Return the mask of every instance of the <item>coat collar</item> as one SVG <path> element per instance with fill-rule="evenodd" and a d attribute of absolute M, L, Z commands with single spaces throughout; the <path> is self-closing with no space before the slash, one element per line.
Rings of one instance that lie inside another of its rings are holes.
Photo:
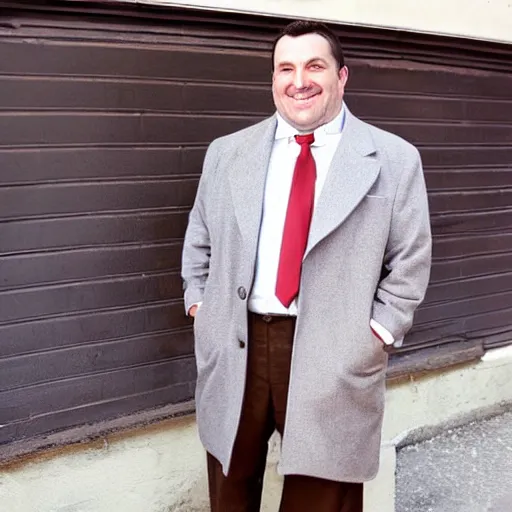
<path fill-rule="evenodd" d="M 247 252 L 247 257 L 255 259 L 262 216 L 265 184 L 267 172 L 274 140 L 277 123 L 275 115 L 246 130 L 246 131 L 237 148 L 235 156 L 229 170 L 229 179 L 235 214 L 240 231 L 244 241 L 244 246 Z"/>
<path fill-rule="evenodd" d="M 305 258 L 321 240 L 326 237 L 345 221 L 363 199 L 378 177 L 380 170 L 380 162 L 375 158 L 376 149 L 367 125 L 352 114 L 347 107 L 346 112 L 345 128 L 339 144 L 332 161 L 324 185 L 313 214 L 308 243 L 305 254 Z"/>
<path fill-rule="evenodd" d="M 342 137 L 329 169 L 326 180 L 314 212 L 305 257 L 310 253 L 317 244 L 335 230 L 351 213 L 362 200 L 377 178 L 380 170 L 380 165 L 375 156 L 376 150 L 367 125 L 351 114 L 345 105 L 345 124 Z M 277 125 L 277 119 L 276 114 L 247 130 L 238 146 L 235 157 L 230 166 L 229 178 L 235 213 L 248 257 L 255 261 L 263 208 L 265 182 Z"/>

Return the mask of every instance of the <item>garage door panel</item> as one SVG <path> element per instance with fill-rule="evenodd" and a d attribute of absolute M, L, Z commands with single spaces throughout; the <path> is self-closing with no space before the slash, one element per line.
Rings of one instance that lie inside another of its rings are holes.
<path fill-rule="evenodd" d="M 157 144 L 163 145 L 176 144 L 208 144 L 212 139 L 247 127 L 259 119 L 241 116 L 205 116 L 153 114 L 75 113 L 24 113 L 12 114 L 0 113 L 0 147 L 52 145 L 96 145 L 94 146 Z"/>
<path fill-rule="evenodd" d="M 507 208 L 512 204 L 512 188 L 506 189 L 486 189 L 458 192 L 454 191 L 442 192 L 433 192 L 429 194 L 429 200 L 430 208 L 437 214 L 448 212 L 465 212 L 463 211 L 474 212 L 480 210 L 493 210 Z"/>
<path fill-rule="evenodd" d="M 437 321 L 440 317 L 446 320 L 468 318 L 475 314 L 482 314 L 496 311 L 496 300 L 502 300 L 504 304 L 512 304 L 512 291 L 505 291 L 503 293 L 480 297 L 471 297 L 459 300 L 452 301 L 448 304 L 440 304 L 424 307 L 417 311 L 415 318 L 415 323 L 418 327 L 422 325 Z"/>
<path fill-rule="evenodd" d="M 0 256 L 0 290 L 21 287 L 40 285 L 47 283 L 56 284 L 60 282 L 119 276 L 128 274 L 156 272 L 174 268 L 179 269 L 181 264 L 182 242 L 178 240 L 170 243 L 154 244 L 135 244 L 59 251 L 32 253 L 22 256 Z"/>
<path fill-rule="evenodd" d="M 271 112 L 273 108 L 270 92 L 270 77 L 267 85 L 220 83 L 188 83 L 184 81 L 130 80 L 99 78 L 31 77 L 4 77 L 0 84 L 0 95 L 4 100 L 0 110 L 71 110 L 92 111 L 96 110 L 117 111 L 169 112 L 173 111 L 206 112 L 232 112 L 263 114 Z"/>
<path fill-rule="evenodd" d="M 127 414 L 192 399 L 195 376 L 190 318 L 185 317 L 179 271 L 180 249 L 207 146 L 213 139 L 255 123 L 274 110 L 270 90 L 270 51 L 280 20 L 164 9 L 149 19 L 144 7 L 96 5 L 93 12 L 84 4 L 69 3 L 57 12 L 49 5 L 38 5 L 38 14 L 26 3 L 6 6 L 0 46 L 0 265 L 0 369 L 2 416 L 0 443 Z M 510 262 L 512 222 L 510 173 L 512 158 L 512 55 L 505 45 L 458 41 L 357 27 L 339 27 L 350 71 L 346 100 L 353 113 L 416 144 L 422 155 L 430 197 L 432 226 L 435 237 L 432 281 L 412 332 L 406 337 L 403 352 L 472 338 L 499 345 L 512 335 L 512 270 Z"/>
<path fill-rule="evenodd" d="M 147 304 L 160 301 L 181 300 L 181 278 L 178 270 L 171 273 L 162 273 L 114 278 L 106 280 L 84 281 L 66 284 L 42 286 L 25 289 L 5 291 L 0 292 L 0 307 L 3 322 L 8 322 L 35 319 L 58 315 L 98 310 L 125 306 Z M 24 304 L 21 309 L 18 304 Z"/>
<path fill-rule="evenodd" d="M 102 77 L 150 79 L 173 79 L 204 80 L 206 76 L 210 81 L 268 83 L 270 69 L 267 53 L 241 52 L 228 48 L 221 51 L 191 46 L 190 51 L 180 44 L 167 46 L 114 43 L 104 37 L 103 41 L 93 44 L 78 40 L 66 42 L 54 40 L 41 45 L 41 41 L 0 41 L 0 61 L 2 61 L 2 73 L 9 74 L 34 76 Z M 79 39 L 79 31 L 74 36 Z"/>
<path fill-rule="evenodd" d="M 146 304 L 100 311 L 81 312 L 74 315 L 60 316 L 23 322 L 0 324 L 0 335 L 2 342 L 0 349 L 0 357 L 11 357 L 28 353 L 48 350 L 87 343 L 98 343 L 152 333 L 190 328 L 190 320 L 185 317 L 183 305 L 175 301 L 152 304 Z"/>
<path fill-rule="evenodd" d="M 509 229 L 512 224 L 512 209 L 508 208 L 504 208 L 500 210 L 475 212 L 472 211 L 460 213 L 434 213 L 431 217 L 432 232 L 436 234 L 474 232 L 485 230 L 491 230 L 500 232 L 504 229 Z"/>
<path fill-rule="evenodd" d="M 71 378 L 119 369 L 121 360 L 124 368 L 126 368 L 193 355 L 193 337 L 190 331 L 185 332 L 175 331 L 116 340 L 101 344 L 96 343 L 64 348 L 50 352 L 38 352 L 24 355 L 9 359 L 0 359 L 0 389 L 5 390 L 14 389 L 25 386 L 34 386 L 45 382 Z"/>
<path fill-rule="evenodd" d="M 76 214 L 138 210 L 192 207 L 197 186 L 198 178 L 180 180 L 157 180 L 153 181 L 111 182 L 60 184 L 0 188 L 0 216 L 5 219 L 14 218 L 37 217 L 55 215 Z"/>
<path fill-rule="evenodd" d="M 388 118 L 433 121 L 440 120 L 447 122 L 454 121 L 509 123 L 512 118 L 512 100 L 487 100 L 459 97 L 439 97 L 427 94 L 423 95 L 419 94 L 414 89 L 402 92 L 355 92 L 349 84 L 347 97 L 350 107 L 358 112 L 360 116 L 367 118 Z"/>
<path fill-rule="evenodd" d="M 392 132 L 415 144 L 448 145 L 473 145 L 498 144 L 508 145 L 512 143 L 512 124 L 508 125 L 497 125 L 477 124 L 469 122 L 457 124 L 447 122 L 442 124 L 422 122 L 407 122 L 385 121 L 374 119 L 373 123 L 384 129 Z"/>
<path fill-rule="evenodd" d="M 415 326 L 409 335 L 410 341 L 409 349 L 413 347 L 427 347 L 436 344 L 440 338 L 450 342 L 461 341 L 486 338 L 488 336 L 492 338 L 494 332 L 501 330 L 502 334 L 509 333 L 512 326 L 510 320 L 512 313 L 512 308 L 508 305 L 502 309 L 494 309 L 493 311 L 456 319 L 440 320 L 421 326 Z"/>
<path fill-rule="evenodd" d="M 135 368 L 131 368 L 62 380 L 34 386 L 22 390 L 18 389 L 0 392 L 0 415 L 5 422 L 18 421 L 22 419 L 74 408 L 87 404 L 94 404 L 106 399 L 123 398 L 127 396 L 186 382 L 192 382 L 196 376 L 195 362 L 192 357 L 170 361 L 160 362 L 149 366 L 145 365 Z"/>
<path fill-rule="evenodd" d="M 462 279 L 476 276 L 487 275 L 495 273 L 508 273 L 512 272 L 512 253 L 508 252 L 499 254 L 493 254 L 489 256 L 478 256 L 449 260 L 435 261 L 432 266 L 430 279 L 430 283 L 433 284 L 443 281 Z"/>
<path fill-rule="evenodd" d="M 481 167 L 466 169 L 452 169 L 448 168 L 432 170 L 427 168 L 425 171 L 425 175 L 427 186 L 430 191 L 443 190 L 485 189 L 494 188 L 508 188 L 512 183 L 512 166 L 503 168 L 493 167 L 485 168 Z"/>
<path fill-rule="evenodd" d="M 471 297 L 476 297 L 484 295 L 498 294 L 506 291 L 512 289 L 512 273 L 506 273 L 502 274 L 493 274 L 488 276 L 478 277 L 472 277 L 465 279 L 459 279 L 448 282 L 436 284 L 431 284 L 427 292 L 424 303 L 425 305 L 440 302 L 449 302 Z M 503 307 L 507 304 L 500 303 Z"/>
<path fill-rule="evenodd" d="M 48 412 L 19 419 L 8 423 L 0 431 L 0 443 L 6 443 L 22 438 L 34 438 L 42 432 L 66 430 L 71 425 L 93 424 L 102 421 L 106 418 L 116 418 L 125 415 L 127 411 L 140 411 L 149 410 L 164 406 L 168 406 L 170 402 L 176 401 L 178 403 L 189 402 L 190 397 L 194 394 L 195 380 L 195 375 L 191 381 L 157 388 L 153 387 L 145 391 L 122 397 L 101 400 L 93 403 L 81 403 L 68 409 L 58 410 L 52 410 Z M 131 374 L 120 374 L 121 378 L 131 376 Z"/>
<path fill-rule="evenodd" d="M 440 260 L 445 261 L 449 259 L 472 256 L 481 254 L 493 255 L 504 252 L 512 251 L 512 232 L 501 232 L 497 233 L 493 233 L 469 235 L 435 237 L 433 247 L 432 255 L 434 260 Z"/>
<path fill-rule="evenodd" d="M 512 77 L 506 73 L 482 71 L 460 67 L 446 67 L 417 63 L 409 61 L 369 60 L 354 65 L 350 78 L 350 86 L 356 90 L 402 92 L 406 94 L 419 94 L 468 98 L 488 98 L 492 100 L 512 100 Z"/>
<path fill-rule="evenodd" d="M 441 145 L 435 145 L 423 143 L 418 144 L 422 157 L 423 163 L 426 168 L 438 168 L 455 167 L 462 168 L 466 167 L 491 166 L 501 166 L 509 168 L 512 161 L 512 147 L 509 145 L 500 145 L 494 144 L 487 147 L 479 144 L 469 145 L 462 147 L 449 147 Z"/>
<path fill-rule="evenodd" d="M 131 213 L 119 213 L 95 215 L 87 215 L 57 218 L 45 218 L 15 221 L 6 221 L 0 222 L 0 254 L 6 254 L 34 252 L 41 250 L 54 250 L 60 248 L 78 248 L 135 242 L 141 244 L 149 242 L 183 238 L 188 220 L 188 209 L 176 209 L 169 211 L 144 212 L 139 210 Z"/>
<path fill-rule="evenodd" d="M 198 161 L 204 154 L 205 148 L 184 149 L 179 147 L 157 148 L 130 147 L 118 148 L 106 148 L 88 147 L 86 148 L 51 148 L 0 150 L 0 185 L 42 183 L 48 182 L 93 179 L 159 177 L 179 176 L 189 174 L 200 174 L 202 164 L 197 165 Z M 200 156 L 194 160 L 187 154 L 195 150 Z"/>

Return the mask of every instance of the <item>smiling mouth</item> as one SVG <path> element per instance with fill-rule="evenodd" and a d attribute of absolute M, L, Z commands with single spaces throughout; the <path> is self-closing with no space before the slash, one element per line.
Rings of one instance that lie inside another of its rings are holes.
<path fill-rule="evenodd" d="M 305 96 L 301 95 L 299 95 L 291 96 L 292 99 L 298 102 L 304 102 L 304 103 L 314 98 L 319 94 L 317 93 L 314 94 Z"/>

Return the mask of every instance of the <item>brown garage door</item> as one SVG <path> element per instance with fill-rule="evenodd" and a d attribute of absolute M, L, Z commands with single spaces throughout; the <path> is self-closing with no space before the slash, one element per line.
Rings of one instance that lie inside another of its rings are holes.
<path fill-rule="evenodd" d="M 282 20 L 185 12 L 96 8 L 87 10 L 74 3 L 65 9 L 44 7 L 4 8 L 0 24 L 0 403 L 0 443 L 192 399 L 195 375 L 190 326 L 183 314 L 179 273 L 181 244 L 205 148 L 214 137 L 242 128 L 273 111 L 268 86 L 270 42 Z M 432 284 L 405 349 L 470 339 L 498 344 L 512 339 L 512 148 L 512 78 L 510 74 L 510 47 L 470 44 L 456 48 L 453 41 L 351 28 L 342 31 L 352 72 L 347 102 L 355 113 L 414 142 L 420 147 L 426 168 L 435 238 Z"/>

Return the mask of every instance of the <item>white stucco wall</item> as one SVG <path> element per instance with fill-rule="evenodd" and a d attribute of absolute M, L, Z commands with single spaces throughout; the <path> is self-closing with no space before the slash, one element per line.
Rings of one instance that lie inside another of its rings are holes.
<path fill-rule="evenodd" d="M 162 422 L 123 433 L 109 435 L 98 441 L 47 451 L 0 468 L 0 511 L 5 512 L 200 512 L 208 510 L 205 457 L 197 436 L 193 417 Z M 381 470 L 377 478 L 366 486 L 365 512 L 394 512 L 393 496 L 395 463 L 395 443 L 411 432 L 457 422 L 461 417 L 469 418 L 500 404 L 512 404 L 512 387 L 509 382 L 512 371 L 512 347 L 489 352 L 482 361 L 413 379 L 405 379 L 389 385 L 385 418 Z M 264 512 L 277 512 L 281 480 L 274 471 L 278 451 L 274 448 L 270 455 L 265 487 Z"/>
<path fill-rule="evenodd" d="M 204 455 L 197 439 L 193 417 L 164 422 L 128 433 L 105 436 L 103 440 L 61 449 L 47 451 L 43 454 L 27 458 L 0 473 L 0 511 L 5 512 L 140 512 L 194 511 L 205 510 L 206 484 L 202 470 Z"/>
<path fill-rule="evenodd" d="M 432 0 L 425 1 L 409 0 L 262 0 L 256 2 L 248 0 L 132 0 L 133 2 L 207 9 L 299 18 L 308 18 L 341 23 L 395 29 L 401 29 L 420 32 L 467 37 L 471 38 L 512 43 L 512 2 L 508 0 Z"/>

